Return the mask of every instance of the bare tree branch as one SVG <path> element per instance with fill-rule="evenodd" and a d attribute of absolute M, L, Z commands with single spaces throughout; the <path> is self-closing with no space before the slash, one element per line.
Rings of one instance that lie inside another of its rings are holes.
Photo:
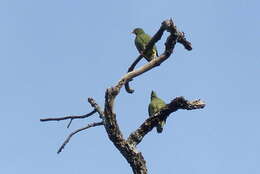
<path fill-rule="evenodd" d="M 73 135 L 77 134 L 79 132 L 87 129 L 93 127 L 103 125 L 103 121 L 101 122 L 97 122 L 91 123 L 84 127 L 76 130 L 70 134 L 69 135 L 61 146 L 58 150 L 57 152 L 58 154 L 64 149 L 65 145 L 69 142 Z"/>
<path fill-rule="evenodd" d="M 185 99 L 183 98 L 185 97 L 178 97 L 173 100 L 164 108 L 159 112 L 155 113 L 153 116 L 148 118 L 137 130 L 130 134 L 130 135 L 127 140 L 129 143 L 134 145 L 135 146 L 140 143 L 146 134 L 150 132 L 153 128 L 157 126 L 160 121 L 165 120 L 166 120 L 168 116 L 172 113 L 177 111 L 179 109 L 191 110 L 196 109 L 201 109 L 205 107 L 205 103 L 202 101 L 201 100 L 189 101 Z"/>
<path fill-rule="evenodd" d="M 116 97 L 119 93 L 122 86 L 132 79 L 146 72 L 159 65 L 167 59 L 172 53 L 176 43 L 180 36 L 178 31 L 172 20 L 167 20 L 162 23 L 162 25 L 158 31 L 148 44 L 146 49 L 152 48 L 155 43 L 162 37 L 163 31 L 167 30 L 170 34 L 167 39 L 165 45 L 165 49 L 164 53 L 159 56 L 159 57 L 152 60 L 140 68 L 130 72 L 123 76 L 115 86 L 110 88 L 106 90 L 105 96 L 104 123 L 105 128 L 109 138 L 125 158 L 131 166 L 134 174 L 147 174 L 146 163 L 141 153 L 139 153 L 135 146 L 131 143 L 135 141 L 127 141 L 124 139 L 116 119 L 116 115 L 113 110 L 114 108 L 114 102 Z"/>
<path fill-rule="evenodd" d="M 165 44 L 165 49 L 164 53 L 159 56 L 159 57 L 152 60 L 151 61 L 140 68 L 133 71 L 129 72 L 121 78 L 116 87 L 117 89 L 115 90 L 119 92 L 120 88 L 128 82 L 135 77 L 140 75 L 156 66 L 158 66 L 167 59 L 168 59 L 170 55 L 171 55 L 179 36 L 178 33 L 177 29 L 172 20 L 167 20 L 163 22 L 162 25 L 158 31 L 150 41 L 147 46 L 146 49 L 152 48 L 153 45 L 161 38 L 164 31 L 165 30 L 170 31 L 170 37 L 169 35 Z M 128 90 L 128 87 L 126 87 L 126 90 Z M 127 92 L 130 92 L 130 94 L 132 90 L 131 90 Z"/>
<path fill-rule="evenodd" d="M 156 33 L 151 39 L 148 44 L 147 44 L 143 53 L 144 54 L 140 54 L 130 67 L 128 70 L 128 73 L 134 70 L 135 67 L 138 63 L 143 57 L 142 55 L 145 55 L 155 44 L 157 42 L 160 40 L 163 34 L 167 27 L 165 26 L 173 24 L 172 20 L 167 20 L 163 22 L 160 28 Z M 128 93 L 133 93 L 134 91 L 134 90 L 130 88 L 129 83 L 129 82 L 128 80 L 125 84 L 125 88 Z"/>
<path fill-rule="evenodd" d="M 70 119 L 70 121 L 67 126 L 67 128 L 69 128 L 73 120 L 74 119 Z"/>
<path fill-rule="evenodd" d="M 94 110 L 90 112 L 90 113 L 82 115 L 74 116 L 69 116 L 54 118 L 47 118 L 41 119 L 39 120 L 43 122 L 48 121 L 59 121 L 69 119 L 81 119 L 86 118 L 92 115 L 98 111 Z"/>
<path fill-rule="evenodd" d="M 129 72 L 133 71 L 135 67 L 138 63 L 143 57 L 142 55 L 139 55 L 129 68 L 128 71 Z M 134 90 L 130 88 L 129 83 L 130 79 L 127 83 L 126 81 L 125 88 L 125 90 L 129 93 L 133 93 L 134 91 Z"/>
<path fill-rule="evenodd" d="M 191 43 L 187 41 L 185 37 L 183 32 L 178 31 L 177 28 L 171 19 L 162 22 L 161 26 L 154 36 L 151 39 L 143 53 L 143 55 L 150 49 L 154 46 L 154 44 L 160 40 L 164 32 L 166 31 L 170 33 L 165 43 L 165 49 L 163 53 L 158 57 L 152 60 L 143 66 L 139 68 L 134 70 L 136 64 L 140 61 L 143 56 L 139 55 L 138 57 L 132 65 L 128 70 L 128 73 L 123 76 L 113 87 L 107 89 L 105 93 L 105 99 L 104 110 L 99 106 L 93 98 L 88 98 L 88 101 L 94 109 L 90 114 L 97 112 L 102 120 L 101 122 L 92 123 L 86 126 L 71 133 L 59 149 L 57 153 L 60 153 L 67 143 L 68 143 L 72 136 L 81 131 L 89 128 L 97 126 L 104 125 L 106 131 L 109 138 L 114 145 L 124 157 L 130 165 L 132 169 L 134 174 L 147 174 L 146 162 L 141 152 L 138 151 L 136 145 L 140 143 L 146 134 L 150 132 L 158 123 L 160 121 L 167 118 L 171 113 L 176 111 L 179 109 L 187 109 L 185 110 L 199 109 L 204 107 L 205 103 L 200 100 L 190 101 L 185 100 L 183 97 L 178 97 L 173 100 L 162 109 L 151 117 L 150 117 L 136 130 L 130 134 L 127 140 L 124 137 L 122 133 L 118 124 L 114 110 L 114 105 L 116 96 L 120 93 L 121 88 L 125 85 L 126 91 L 132 93 L 133 91 L 130 87 L 128 82 L 134 78 L 158 66 L 162 63 L 169 58 L 172 53 L 177 42 L 181 43 L 187 50 L 192 50 Z M 86 118 L 87 114 L 82 116 L 71 116 L 59 118 L 53 118 L 41 119 L 41 121 L 58 121 L 67 119 L 71 119 L 71 121 L 76 118 Z"/>
<path fill-rule="evenodd" d="M 115 96 L 113 92 L 113 88 L 107 89 L 105 95 L 105 109 L 104 113 L 105 117 L 105 123 L 104 125 L 106 129 L 107 134 L 109 138 L 120 152 L 123 155 L 130 165 L 132 169 L 134 174 L 147 174 L 147 170 L 144 158 L 143 157 L 141 152 L 137 152 L 139 151 L 132 145 L 125 140 L 118 125 L 116 118 L 116 114 L 113 111 L 114 98 Z"/>
<path fill-rule="evenodd" d="M 70 121 L 68 125 L 67 124 L 67 128 L 69 128 L 71 124 L 74 119 L 83 119 L 88 117 L 92 115 L 97 112 L 95 109 L 93 111 L 87 114 L 76 116 L 69 116 L 54 118 L 47 118 L 41 119 L 39 120 L 43 122 L 48 121 L 59 121 L 63 120 L 70 119 Z"/>
<path fill-rule="evenodd" d="M 95 110 L 97 111 L 101 119 L 104 120 L 104 114 L 101 108 L 96 102 L 93 98 L 88 98 L 88 101 L 94 109 Z"/>
<path fill-rule="evenodd" d="M 143 57 L 142 55 L 145 55 L 155 44 L 157 42 L 160 40 L 165 30 L 169 31 L 172 35 L 176 35 L 177 37 L 177 42 L 181 43 L 188 51 L 192 50 L 192 46 L 190 42 L 186 40 L 184 32 L 182 32 L 178 31 L 172 20 L 173 19 L 171 19 L 163 22 L 160 28 L 157 32 L 151 39 L 145 48 L 144 52 L 141 56 L 141 53 L 128 69 L 128 73 L 134 70 L 135 67 L 138 63 Z M 128 93 L 132 93 L 135 91 L 129 87 L 129 81 L 133 79 L 131 79 L 125 83 L 125 88 Z M 172 52 L 170 47 L 168 47 L 169 48 L 168 51 L 170 51 Z M 167 46 L 166 47 L 165 53 L 167 50 Z M 173 46 L 172 50 L 174 48 Z M 161 54 L 160 58 L 162 56 Z M 169 46 L 169 43 L 168 44 Z"/>
<path fill-rule="evenodd" d="M 189 51 L 193 50 L 192 49 L 192 44 L 188 41 L 186 40 L 185 33 L 183 32 L 181 32 L 179 33 L 181 37 L 178 38 L 178 43 L 182 44 L 185 48 L 186 49 Z"/>

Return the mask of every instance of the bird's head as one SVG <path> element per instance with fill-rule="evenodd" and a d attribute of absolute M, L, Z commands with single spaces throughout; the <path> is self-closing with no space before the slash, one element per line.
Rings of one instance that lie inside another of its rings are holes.
<path fill-rule="evenodd" d="M 151 99 L 154 98 L 158 97 L 157 96 L 156 92 L 154 91 L 152 91 L 151 94 Z"/>
<path fill-rule="evenodd" d="M 131 32 L 136 35 L 144 33 L 144 30 L 141 28 L 136 28 Z"/>

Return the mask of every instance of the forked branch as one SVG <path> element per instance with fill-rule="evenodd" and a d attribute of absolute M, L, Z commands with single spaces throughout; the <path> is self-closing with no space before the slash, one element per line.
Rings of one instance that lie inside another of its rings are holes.
<path fill-rule="evenodd" d="M 67 126 L 68 129 L 74 119 L 83 119 L 88 117 L 92 115 L 97 112 L 95 109 L 93 111 L 87 114 L 76 116 L 75 115 L 73 116 L 58 117 L 56 118 L 47 118 L 41 119 L 39 120 L 43 122 L 50 121 L 58 121 L 70 119 L 70 121 L 68 125 Z"/>
<path fill-rule="evenodd" d="M 143 57 L 142 55 L 145 55 L 147 52 L 149 50 L 154 46 L 156 42 L 158 42 L 161 38 L 163 34 L 166 30 L 176 37 L 176 42 L 180 43 L 181 44 L 186 48 L 184 49 L 190 50 L 188 51 L 192 50 L 192 46 L 190 42 L 185 38 L 185 36 L 184 32 L 182 32 L 178 31 L 172 20 L 173 19 L 171 19 L 163 22 L 160 28 L 157 32 L 151 39 L 145 48 L 143 54 L 140 54 L 128 69 L 128 73 L 134 70 L 135 67 L 138 63 Z M 166 42 L 165 44 L 166 46 L 164 54 L 165 54 L 166 51 L 171 54 L 171 53 L 173 49 L 174 47 L 174 45 L 172 49 L 169 44 L 176 44 L 174 43 Z M 129 83 L 130 80 L 126 82 L 125 87 L 126 91 L 129 93 L 133 93 L 134 91 L 134 90 L 130 88 Z M 162 56 L 161 54 L 160 58 Z M 167 49 L 168 47 L 168 51 Z"/>
<path fill-rule="evenodd" d="M 66 116 L 64 117 L 51 118 L 47 118 L 41 119 L 39 120 L 43 122 L 48 121 L 59 121 L 69 119 L 81 119 L 86 118 L 94 114 L 95 112 L 96 114 L 96 110 L 94 108 L 94 110 L 87 114 L 81 115 Z"/>
<path fill-rule="evenodd" d="M 187 41 L 185 37 L 183 32 L 178 31 L 177 28 L 171 19 L 163 21 L 159 29 L 147 45 L 145 51 L 142 53 L 144 54 L 153 47 L 156 42 L 160 40 L 165 31 L 170 32 L 165 43 L 165 48 L 163 53 L 143 66 L 139 68 L 134 70 L 135 66 L 142 57 L 140 54 L 137 59 L 128 70 L 128 73 L 123 76 L 113 87 L 107 89 L 105 93 L 105 97 L 104 110 L 97 104 L 93 98 L 88 98 L 88 101 L 94 109 L 93 111 L 88 114 L 80 116 L 70 116 L 58 118 L 53 118 L 41 119 L 41 121 L 58 121 L 62 120 L 71 119 L 85 118 L 97 112 L 99 116 L 102 121 L 89 124 L 86 126 L 71 133 L 59 149 L 57 153 L 60 153 L 67 143 L 68 143 L 72 136 L 79 132 L 92 127 L 103 125 L 109 138 L 111 141 L 129 163 L 132 169 L 134 174 L 147 174 L 146 162 L 141 152 L 138 151 L 136 145 L 140 143 L 146 134 L 150 132 L 159 122 L 168 117 L 171 113 L 176 111 L 179 109 L 187 109 L 185 110 L 199 109 L 204 107 L 205 103 L 200 100 L 190 101 L 186 100 L 182 97 L 178 97 L 173 100 L 164 108 L 147 119 L 145 121 L 138 129 L 131 133 L 127 140 L 125 139 L 122 133 L 118 124 L 114 110 L 114 104 L 116 96 L 120 93 L 121 88 L 125 85 L 127 92 L 132 93 L 133 91 L 129 86 L 129 81 L 142 74 L 158 66 L 170 57 L 176 44 L 176 43 L 180 43 L 188 50 L 192 50 L 191 43 Z"/>
<path fill-rule="evenodd" d="M 152 48 L 155 43 L 160 40 L 164 31 L 168 31 L 170 34 L 167 39 L 165 43 L 165 48 L 164 53 L 159 56 L 159 57 L 152 60 L 143 66 L 139 68 L 128 73 L 122 77 L 116 85 L 106 90 L 105 98 L 105 102 L 104 117 L 105 118 L 104 125 L 109 138 L 125 158 L 131 166 L 134 174 L 146 174 L 147 172 L 146 163 L 141 153 L 137 151 L 136 145 L 142 140 L 143 136 L 149 132 L 158 122 L 158 118 L 155 118 L 154 122 L 152 118 L 148 123 L 153 123 L 152 126 L 148 126 L 147 129 L 142 128 L 134 135 L 130 137 L 128 141 L 124 139 L 116 119 L 116 115 L 114 112 L 114 104 L 116 96 L 118 95 L 123 85 L 127 84 L 131 80 L 136 77 L 148 71 L 157 66 L 158 66 L 170 57 L 176 44 L 181 37 L 185 37 L 183 33 L 178 31 L 172 20 L 165 20 L 159 30 L 151 40 L 146 47 L 146 49 Z M 182 39 L 187 45 L 191 45 L 186 39 Z M 138 138 L 135 137 L 142 137 Z"/>
<path fill-rule="evenodd" d="M 135 146 L 140 143 L 146 134 L 150 132 L 153 128 L 157 126 L 160 121 L 166 120 L 169 115 L 174 112 L 175 112 L 180 109 L 189 110 L 197 109 L 201 109 L 205 107 L 205 103 L 202 101 L 201 100 L 189 101 L 185 99 L 183 98 L 185 97 L 177 97 L 168 104 L 167 103 L 166 107 L 161 110 L 157 113 L 147 119 L 146 120 L 137 130 L 130 134 L 130 135 L 127 140 L 127 141 Z"/>

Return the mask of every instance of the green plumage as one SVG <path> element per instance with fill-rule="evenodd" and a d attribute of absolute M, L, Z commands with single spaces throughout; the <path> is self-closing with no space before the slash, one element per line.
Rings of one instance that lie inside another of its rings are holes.
<path fill-rule="evenodd" d="M 165 102 L 161 99 L 157 97 L 156 93 L 153 91 L 152 90 L 151 97 L 151 101 L 148 108 L 149 116 L 151 116 L 158 112 L 159 111 L 164 107 L 166 106 Z M 163 131 L 163 127 L 166 122 L 166 120 L 163 120 L 162 122 L 161 120 L 157 126 L 157 132 L 160 133 Z"/>
<path fill-rule="evenodd" d="M 132 33 L 134 33 L 136 36 L 135 41 L 135 45 L 140 54 L 142 54 L 145 49 L 146 45 L 148 44 L 151 39 L 151 37 L 147 34 L 145 33 L 143 29 L 139 28 L 135 28 L 137 29 L 134 29 Z M 151 61 L 154 58 L 158 56 L 158 53 L 155 44 L 154 47 L 152 49 L 148 50 L 148 51 L 144 56 L 147 61 Z"/>

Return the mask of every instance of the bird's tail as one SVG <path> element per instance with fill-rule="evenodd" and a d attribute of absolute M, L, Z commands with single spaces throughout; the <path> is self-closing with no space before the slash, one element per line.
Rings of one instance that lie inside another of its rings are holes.
<path fill-rule="evenodd" d="M 158 125 L 157 126 L 157 133 L 162 133 L 163 129 L 164 124 L 165 126 L 165 121 L 160 121 Z"/>

